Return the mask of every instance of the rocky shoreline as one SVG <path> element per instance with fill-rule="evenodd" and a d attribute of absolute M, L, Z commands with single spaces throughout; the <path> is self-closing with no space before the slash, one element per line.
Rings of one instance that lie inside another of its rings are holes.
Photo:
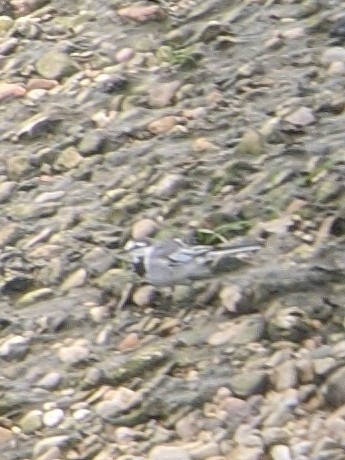
<path fill-rule="evenodd" d="M 341 0 L 211 0 L 126 2 L 115 0 L 71 1 L 57 0 L 1 0 L 0 5 L 1 124 L 0 201 L 0 308 L 0 458 L 6 460 L 231 460 L 345 460 L 345 414 L 344 163 L 345 9 Z M 264 243 L 259 252 L 216 280 L 176 288 L 170 309 L 164 306 L 164 293 L 135 279 L 122 253 L 129 237 L 180 237 L 202 244 L 259 239 Z"/>

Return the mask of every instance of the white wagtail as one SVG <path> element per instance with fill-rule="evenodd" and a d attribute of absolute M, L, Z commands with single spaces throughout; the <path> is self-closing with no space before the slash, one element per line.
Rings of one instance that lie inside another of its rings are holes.
<path fill-rule="evenodd" d="M 125 249 L 131 254 L 134 271 L 152 285 L 159 287 L 173 287 L 177 285 L 188 284 L 194 280 L 212 277 L 216 261 L 225 256 L 239 256 L 259 250 L 262 246 L 256 243 L 248 244 L 212 246 L 200 245 L 190 246 L 178 239 L 171 239 L 154 242 L 145 240 L 136 241 L 131 240 L 125 245 Z"/>

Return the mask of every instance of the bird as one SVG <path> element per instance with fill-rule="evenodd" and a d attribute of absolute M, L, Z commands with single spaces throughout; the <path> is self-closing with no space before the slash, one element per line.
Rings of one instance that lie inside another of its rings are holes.
<path fill-rule="evenodd" d="M 148 239 L 138 240 L 129 240 L 125 246 L 125 250 L 131 255 L 133 270 L 136 274 L 143 278 L 150 284 L 156 287 L 168 287 L 173 288 L 177 285 L 189 284 L 196 280 L 211 278 L 215 273 L 217 266 L 217 261 L 225 257 L 240 257 L 259 250 L 262 246 L 258 243 L 249 243 L 233 245 L 220 245 L 216 246 L 204 245 L 189 245 L 178 238 L 156 241 L 152 241 Z M 223 267 L 225 272 L 227 267 Z"/>

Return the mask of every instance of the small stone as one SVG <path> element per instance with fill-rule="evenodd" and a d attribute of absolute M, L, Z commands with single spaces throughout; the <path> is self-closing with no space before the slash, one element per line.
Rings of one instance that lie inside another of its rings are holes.
<path fill-rule="evenodd" d="M 158 226 L 155 221 L 151 219 L 145 218 L 147 219 L 142 219 L 134 223 L 132 227 L 132 238 L 135 240 L 139 240 L 148 237 L 153 237 L 156 232 L 158 228 Z"/>
<path fill-rule="evenodd" d="M 345 62 L 345 49 L 342 47 L 329 47 L 331 48 L 327 48 L 321 58 L 321 62 L 325 65 L 328 65 L 335 61 Z"/>
<path fill-rule="evenodd" d="M 30 339 L 22 336 L 16 335 L 4 341 L 0 347 L 0 355 L 2 358 L 10 360 L 23 358 L 27 352 L 29 348 Z"/>
<path fill-rule="evenodd" d="M 129 7 L 120 8 L 117 12 L 119 16 L 125 18 L 133 20 L 137 22 L 146 22 L 152 20 L 164 19 L 165 15 L 162 9 L 158 5 L 142 6 L 138 6 L 134 5 Z"/>
<path fill-rule="evenodd" d="M 116 53 L 115 57 L 117 61 L 117 62 L 121 63 L 130 61 L 134 56 L 135 54 L 135 50 L 132 48 L 126 47 L 121 49 Z"/>
<path fill-rule="evenodd" d="M 301 359 L 296 362 L 296 364 L 298 372 L 298 378 L 301 384 L 313 383 L 315 377 L 314 372 L 314 367 L 313 363 L 311 359 Z"/>
<path fill-rule="evenodd" d="M 152 305 L 153 302 L 155 297 L 156 291 L 154 287 L 150 285 L 143 285 L 145 286 L 141 286 L 135 290 L 132 297 L 133 301 L 137 306 L 142 307 L 148 306 Z"/>
<path fill-rule="evenodd" d="M 126 408 L 130 407 L 134 400 L 136 400 L 137 396 L 136 392 L 127 388 L 123 387 L 119 387 L 115 390 L 111 391 L 105 395 L 106 399 L 97 403 L 95 406 L 96 413 L 105 418 L 114 416 L 126 410 Z"/>
<path fill-rule="evenodd" d="M 188 452 L 193 460 L 207 460 L 212 457 L 216 456 L 220 454 L 220 450 L 218 444 L 215 442 L 207 442 L 209 443 L 204 443 L 199 446 L 189 449 L 189 452 Z"/>
<path fill-rule="evenodd" d="M 192 151 L 200 153 L 200 152 L 215 151 L 219 151 L 220 149 L 219 147 L 208 139 L 204 137 L 200 137 L 200 138 L 195 139 L 192 144 Z"/>
<path fill-rule="evenodd" d="M 104 136 L 100 132 L 96 131 L 92 131 L 86 133 L 83 138 L 80 142 L 78 146 L 78 150 L 80 154 L 84 157 L 101 153 L 105 140 Z"/>
<path fill-rule="evenodd" d="M 7 170 L 8 175 L 10 179 L 19 179 L 28 173 L 33 169 L 30 158 L 26 155 L 19 154 L 8 157 L 6 162 Z"/>
<path fill-rule="evenodd" d="M 161 118 L 155 120 L 149 123 L 147 126 L 148 131 L 152 133 L 153 134 L 158 134 L 165 133 L 169 131 L 175 126 L 177 125 L 179 121 L 179 117 L 174 116 L 170 115 L 168 115 Z"/>
<path fill-rule="evenodd" d="M 13 193 L 17 187 L 17 183 L 12 181 L 7 181 L 0 184 L 0 203 L 3 203 L 11 199 Z"/>
<path fill-rule="evenodd" d="M 59 436 L 46 437 L 43 439 L 38 441 L 35 445 L 33 451 L 33 457 L 35 458 L 51 449 L 55 447 L 59 448 L 60 447 L 62 448 L 67 445 L 71 438 L 67 435 L 57 435 Z"/>
<path fill-rule="evenodd" d="M 58 170 L 59 171 L 69 170 L 75 168 L 82 162 L 83 158 L 75 147 L 68 147 L 60 153 L 57 159 L 54 164 L 54 168 Z"/>
<path fill-rule="evenodd" d="M 257 394 L 262 394 L 266 391 L 268 384 L 268 377 L 266 373 L 262 371 L 254 371 L 252 372 L 244 372 L 229 378 L 229 384 L 231 389 L 236 396 L 245 398 L 252 395 Z"/>
<path fill-rule="evenodd" d="M 115 441 L 121 444 L 126 444 L 132 441 L 138 436 L 138 432 L 134 430 L 131 428 L 123 426 L 124 427 L 118 427 L 115 432 Z"/>
<path fill-rule="evenodd" d="M 260 315 L 256 314 L 254 315 L 250 315 L 246 318 L 241 318 L 236 322 L 232 322 L 228 325 L 223 325 L 224 329 L 211 334 L 207 341 L 211 345 L 215 346 L 230 342 L 231 344 L 240 345 L 247 344 L 253 342 L 259 341 L 263 335 L 265 328 L 265 319 Z"/>
<path fill-rule="evenodd" d="M 318 376 L 326 377 L 335 367 L 337 367 L 338 363 L 334 358 L 330 357 L 324 357 L 326 358 L 315 359 L 313 362 L 315 373 Z"/>
<path fill-rule="evenodd" d="M 18 239 L 22 236 L 22 233 L 18 224 L 12 223 L 8 223 L 10 224 L 3 224 L 0 228 L 0 247 L 4 247 L 6 245 L 11 245 L 15 244 Z"/>
<path fill-rule="evenodd" d="M 149 91 L 149 105 L 153 108 L 161 108 L 169 106 L 173 104 L 176 93 L 181 84 L 179 80 L 166 83 L 158 83 L 152 86 Z"/>
<path fill-rule="evenodd" d="M 342 16 L 338 18 L 332 26 L 329 33 L 330 37 L 334 37 L 345 38 L 345 17 L 343 14 Z"/>
<path fill-rule="evenodd" d="M 282 428 L 278 427 L 265 427 L 261 432 L 262 438 L 265 445 L 268 446 L 279 444 L 283 442 L 287 442 L 289 438 L 289 434 L 288 431 Z"/>
<path fill-rule="evenodd" d="M 64 418 L 64 414 L 63 410 L 57 408 L 44 413 L 43 418 L 43 424 L 47 427 L 54 427 L 60 424 Z"/>
<path fill-rule="evenodd" d="M 41 379 L 37 381 L 35 385 L 42 388 L 46 389 L 51 390 L 57 389 L 61 383 L 63 379 L 61 373 L 57 372 L 50 372 L 42 377 Z"/>
<path fill-rule="evenodd" d="M 340 406 L 345 403 L 345 367 L 341 367 L 341 368 L 335 371 L 327 380 L 325 386 L 325 390 L 324 395 L 326 400 L 331 406 L 336 407 Z"/>
<path fill-rule="evenodd" d="M 55 460 L 60 459 L 62 458 L 62 454 L 60 449 L 57 447 L 52 447 L 45 452 L 45 453 L 34 459 L 37 460 Z"/>
<path fill-rule="evenodd" d="M 26 94 L 26 89 L 21 86 L 16 84 L 2 83 L 0 85 L 0 101 L 6 100 L 15 97 L 24 97 Z"/>
<path fill-rule="evenodd" d="M 35 65 L 37 72 L 43 77 L 47 79 L 54 80 L 59 80 L 63 78 L 71 75 L 75 73 L 79 70 L 79 66 L 71 59 L 69 55 L 54 50 L 48 52 L 38 59 Z"/>
<path fill-rule="evenodd" d="M 255 447 L 238 446 L 231 451 L 231 457 L 230 455 L 231 460 L 262 460 L 264 457 L 264 453 L 263 449 L 256 447 Z"/>
<path fill-rule="evenodd" d="M 193 411 L 177 421 L 175 427 L 176 432 L 181 439 L 185 441 L 189 441 L 193 440 L 196 436 L 200 429 L 198 425 L 198 421 L 200 420 L 200 415 L 197 411 Z"/>
<path fill-rule="evenodd" d="M 237 309 L 238 304 L 242 298 L 242 291 L 239 285 L 234 284 L 232 285 L 228 285 L 222 288 L 219 295 L 222 305 L 229 311 L 234 313 L 237 312 L 238 307 Z"/>
<path fill-rule="evenodd" d="M 287 360 L 275 368 L 274 373 L 274 377 L 275 386 L 277 391 L 282 391 L 291 388 L 296 387 L 298 382 L 297 376 L 297 372 L 295 364 L 292 360 Z"/>
<path fill-rule="evenodd" d="M 265 153 L 264 140 L 260 133 L 252 129 L 247 129 L 243 135 L 236 149 L 238 153 L 242 155 L 246 155 L 259 156 Z"/>
<path fill-rule="evenodd" d="M 42 193 L 35 198 L 34 202 L 38 203 L 42 203 L 47 202 L 59 200 L 65 195 L 65 192 L 63 191 L 56 191 L 52 192 L 46 192 Z"/>
<path fill-rule="evenodd" d="M 86 343 L 80 343 L 77 342 L 73 345 L 61 347 L 58 351 L 58 356 L 61 361 L 67 364 L 74 365 L 79 363 L 84 362 L 89 358 L 90 352 L 88 347 Z"/>
<path fill-rule="evenodd" d="M 108 307 L 106 306 L 93 306 L 95 307 L 91 307 L 89 311 L 90 317 L 95 323 L 100 324 L 110 317 L 110 312 Z"/>
<path fill-rule="evenodd" d="M 149 188 L 148 192 L 157 196 L 166 198 L 171 197 L 177 193 L 186 183 L 184 178 L 182 175 L 174 174 L 168 174 L 163 177 L 160 181 Z"/>
<path fill-rule="evenodd" d="M 92 276 L 100 275 L 110 269 L 114 264 L 114 255 L 109 251 L 104 248 L 98 247 L 91 249 L 91 251 L 85 254 L 83 258 L 83 262 L 85 266 L 87 273 Z"/>
<path fill-rule="evenodd" d="M 70 274 L 67 278 L 61 285 L 61 290 L 64 291 L 68 291 L 74 288 L 79 287 L 84 285 L 87 279 L 87 273 L 85 269 L 81 268 Z"/>
<path fill-rule="evenodd" d="M 14 441 L 15 436 L 14 432 L 6 428 L 0 426 L 0 445 L 4 450 L 4 446 Z"/>
<path fill-rule="evenodd" d="M 345 62 L 339 61 L 333 61 L 329 66 L 327 70 L 328 75 L 345 75 Z"/>
<path fill-rule="evenodd" d="M 295 110 L 291 113 L 285 117 L 285 120 L 297 126 L 306 126 L 314 123 L 315 121 L 315 117 L 313 113 L 312 109 L 311 109 L 307 107 L 299 107 L 299 108 Z"/>
<path fill-rule="evenodd" d="M 137 333 L 133 332 L 126 335 L 119 343 L 117 347 L 119 351 L 123 351 L 136 347 L 139 343 L 139 338 Z"/>
<path fill-rule="evenodd" d="M 4 16 L 0 16 L 0 36 L 3 36 L 10 30 L 14 23 L 14 21 L 11 17 L 3 15 Z"/>
<path fill-rule="evenodd" d="M 28 81 L 27 86 L 27 91 L 31 91 L 33 90 L 40 89 L 49 90 L 55 87 L 59 84 L 57 80 L 46 79 L 40 78 L 33 78 Z"/>
<path fill-rule="evenodd" d="M 159 445 L 152 448 L 148 455 L 148 460 L 191 460 L 192 458 L 187 451 L 180 447 Z"/>
<path fill-rule="evenodd" d="M 284 445 L 274 445 L 270 450 L 270 454 L 272 458 L 272 460 L 291 460 L 291 456 L 289 447 Z"/>
<path fill-rule="evenodd" d="M 38 410 L 32 410 L 23 416 L 19 422 L 19 425 L 22 430 L 25 434 L 30 434 L 35 432 L 36 431 L 41 429 L 43 425 L 42 419 L 43 415 L 42 411 Z"/>
<path fill-rule="evenodd" d="M 17 299 L 17 303 L 16 304 L 21 307 L 36 303 L 37 302 L 48 298 L 52 295 L 54 291 L 52 289 L 48 288 L 41 288 L 39 289 L 33 290 L 27 293 L 26 293 Z"/>
<path fill-rule="evenodd" d="M 81 408 L 81 409 L 76 410 L 73 414 L 73 418 L 78 421 L 84 420 L 85 419 L 92 415 L 92 413 L 90 410 Z"/>

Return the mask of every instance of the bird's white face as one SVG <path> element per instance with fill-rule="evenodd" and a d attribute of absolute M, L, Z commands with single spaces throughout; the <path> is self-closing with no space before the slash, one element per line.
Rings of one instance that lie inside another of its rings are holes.
<path fill-rule="evenodd" d="M 148 242 L 144 241 L 137 241 L 129 240 L 126 244 L 124 248 L 131 256 L 133 269 L 136 274 L 144 278 L 146 274 L 147 264 L 147 260 L 149 256 L 152 251 L 152 247 L 149 246 Z"/>

